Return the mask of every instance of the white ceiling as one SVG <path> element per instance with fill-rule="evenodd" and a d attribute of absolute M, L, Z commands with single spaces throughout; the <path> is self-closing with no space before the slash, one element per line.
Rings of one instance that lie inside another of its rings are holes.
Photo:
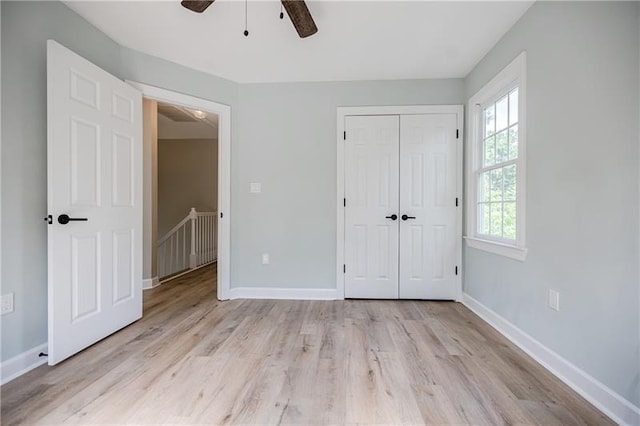
<path fill-rule="evenodd" d="M 178 1 L 64 1 L 67 5 L 120 44 L 133 49 L 237 82 L 325 81 L 464 77 L 531 5 L 534 1 L 464 1 L 306 1 L 319 29 L 318 33 L 306 39 L 299 38 L 286 14 L 283 21 L 279 20 L 280 3 L 276 1 L 251 1 L 248 5 L 248 23 L 249 37 L 244 37 L 244 2 L 233 0 L 218 0 L 200 15 L 183 8 Z"/>

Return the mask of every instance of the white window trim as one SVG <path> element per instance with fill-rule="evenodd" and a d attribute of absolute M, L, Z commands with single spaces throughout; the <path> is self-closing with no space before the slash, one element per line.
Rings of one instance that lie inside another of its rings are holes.
<path fill-rule="evenodd" d="M 525 232 L 526 228 L 526 124 L 526 52 L 522 52 L 469 100 L 467 109 L 469 126 L 468 131 L 467 150 L 469 154 L 467 160 L 467 226 L 465 239 L 468 247 L 474 248 L 521 261 L 526 259 L 527 253 Z M 517 193 L 516 206 L 517 215 L 516 234 L 516 240 L 514 244 L 504 240 L 497 241 L 477 234 L 477 208 L 478 179 L 476 171 L 479 164 L 480 154 L 480 136 L 479 105 L 483 105 L 496 100 L 509 89 L 513 88 L 516 83 L 518 87 L 518 142 L 517 177 L 516 189 Z"/>

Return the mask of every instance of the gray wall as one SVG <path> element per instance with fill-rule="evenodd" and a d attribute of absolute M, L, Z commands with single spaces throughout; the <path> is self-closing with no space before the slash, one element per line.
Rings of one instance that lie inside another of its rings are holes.
<path fill-rule="evenodd" d="M 235 117 L 243 124 L 233 138 L 232 165 L 232 219 L 231 287 L 262 286 L 316 288 L 335 288 L 336 242 L 336 107 L 341 106 L 430 104 L 463 104 L 464 88 L 462 79 L 445 80 L 423 80 L 317 83 L 246 84 L 240 85 L 239 104 Z M 250 182 L 262 182 L 262 194 L 250 194 L 249 189 Z M 270 265 L 261 265 L 261 253 L 270 253 Z"/>
<path fill-rule="evenodd" d="M 527 223 L 528 259 L 523 263 L 472 249 L 465 250 L 464 291 L 636 405 L 640 405 L 639 290 L 638 259 L 639 173 L 639 46 L 638 3 L 537 2 L 486 56 L 466 79 L 466 96 L 470 97 L 524 49 L 528 53 Z M 561 310 L 555 313 L 545 305 L 549 288 L 559 290 Z"/>
<path fill-rule="evenodd" d="M 193 206 L 198 211 L 217 211 L 217 164 L 218 158 L 217 139 L 158 139 L 158 238 L 161 238 L 187 215 Z"/>

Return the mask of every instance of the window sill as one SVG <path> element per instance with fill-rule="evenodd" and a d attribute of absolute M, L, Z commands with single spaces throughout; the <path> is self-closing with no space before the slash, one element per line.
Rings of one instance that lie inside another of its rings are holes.
<path fill-rule="evenodd" d="M 471 237 L 464 237 L 468 247 L 477 249 L 495 254 L 517 260 L 523 262 L 526 258 L 528 251 L 528 249 L 498 242 Z"/>

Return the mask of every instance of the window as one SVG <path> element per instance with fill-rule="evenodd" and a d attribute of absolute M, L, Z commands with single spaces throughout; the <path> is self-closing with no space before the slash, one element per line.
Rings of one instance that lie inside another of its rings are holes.
<path fill-rule="evenodd" d="M 472 98 L 469 103 L 471 129 L 469 143 L 469 166 L 467 244 L 471 247 L 522 260 L 526 257 L 524 219 L 525 221 L 525 131 L 525 75 L 526 55 L 522 53 Z"/>

